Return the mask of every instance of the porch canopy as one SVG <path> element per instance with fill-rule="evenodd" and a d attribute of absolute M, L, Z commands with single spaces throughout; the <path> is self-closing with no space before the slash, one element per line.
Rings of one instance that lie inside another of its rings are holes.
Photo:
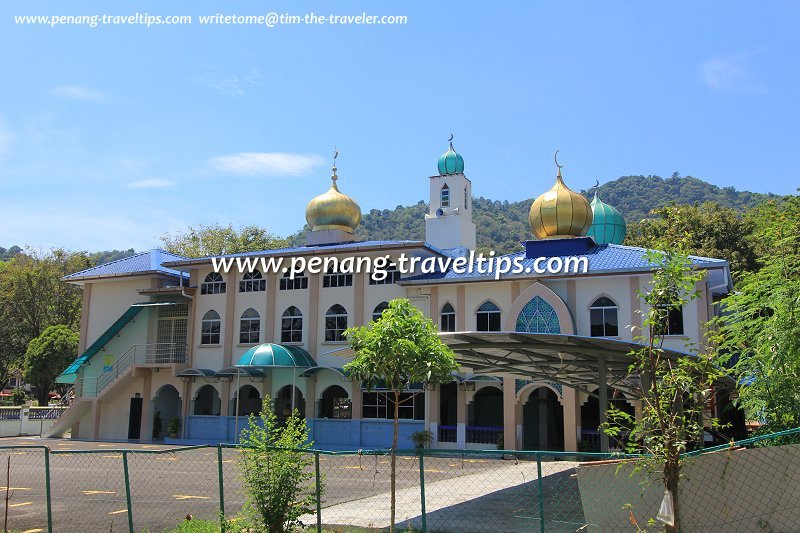
<path fill-rule="evenodd" d="M 473 380 L 482 375 L 504 373 L 512 374 L 523 379 L 549 381 L 580 390 L 594 396 L 598 396 L 594 388 L 604 389 L 603 384 L 625 392 L 638 394 L 642 390 L 639 377 L 630 375 L 628 369 L 633 360 L 631 351 L 643 348 L 641 344 L 614 339 L 574 335 L 509 332 L 456 332 L 452 333 L 440 333 L 441 340 L 453 350 L 460 365 L 471 370 Z M 662 357 L 673 359 L 693 356 L 688 353 L 662 348 Z"/>

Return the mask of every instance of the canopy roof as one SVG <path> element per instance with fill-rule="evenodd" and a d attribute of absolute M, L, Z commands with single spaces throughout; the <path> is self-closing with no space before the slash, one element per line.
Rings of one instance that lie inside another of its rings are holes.
<path fill-rule="evenodd" d="M 608 386 L 629 392 L 640 388 L 639 379 L 629 375 L 628 369 L 633 360 L 630 351 L 642 348 L 640 344 L 607 338 L 587 337 L 575 335 L 504 332 L 460 332 L 440 334 L 440 339 L 454 351 L 459 364 L 470 369 L 473 373 L 469 380 L 475 380 L 482 374 L 510 373 L 524 379 L 551 381 L 590 393 L 599 384 L 599 368 L 602 362 L 605 366 Z M 666 349 L 661 353 L 668 358 L 692 357 L 687 353 Z"/>
<path fill-rule="evenodd" d="M 237 367 L 273 367 L 308 368 L 317 366 L 316 362 L 306 350 L 297 346 L 291 346 L 269 343 L 265 343 L 253 347 L 248 350 L 241 356 L 236 364 Z"/>
<path fill-rule="evenodd" d="M 260 378 L 266 376 L 263 370 L 259 368 L 240 366 L 235 366 L 233 367 L 228 367 L 216 372 L 217 376 L 241 376 L 256 377 Z"/>
<path fill-rule="evenodd" d="M 217 377 L 217 373 L 211 369 L 199 368 L 189 368 L 182 370 L 175 375 L 178 377 L 195 377 L 212 378 Z"/>
<path fill-rule="evenodd" d="M 338 367 L 316 366 L 309 368 L 299 375 L 302 377 L 310 377 L 319 372 L 325 370 L 332 371 L 340 375 L 344 379 L 348 377 L 348 373 L 342 368 Z"/>

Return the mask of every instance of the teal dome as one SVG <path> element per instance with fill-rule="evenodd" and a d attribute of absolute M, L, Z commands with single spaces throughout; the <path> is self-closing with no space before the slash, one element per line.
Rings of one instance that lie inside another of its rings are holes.
<path fill-rule="evenodd" d="M 448 175 L 452 174 L 463 173 L 464 169 L 464 162 L 462 156 L 455 151 L 451 142 L 448 150 L 439 157 L 438 164 L 439 175 Z"/>
<path fill-rule="evenodd" d="M 593 213 L 593 222 L 588 231 L 587 236 L 592 237 L 596 244 L 622 244 L 626 236 L 627 232 L 626 222 L 623 217 L 616 208 L 599 200 L 596 194 L 590 205 Z"/>
<path fill-rule="evenodd" d="M 251 348 L 241 356 L 236 364 L 237 367 L 298 367 L 305 368 L 317 366 L 315 361 L 307 351 L 297 346 L 289 346 L 277 344 L 265 343 Z"/>

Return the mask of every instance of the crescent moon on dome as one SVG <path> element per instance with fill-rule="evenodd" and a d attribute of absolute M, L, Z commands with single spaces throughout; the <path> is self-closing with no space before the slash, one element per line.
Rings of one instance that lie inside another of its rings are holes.
<path fill-rule="evenodd" d="M 596 179 L 595 189 L 598 189 L 600 184 L 599 185 L 599 180 Z"/>
<path fill-rule="evenodd" d="M 451 132 L 450 137 L 448 140 L 448 142 L 452 142 L 454 138 L 454 136 Z"/>
<path fill-rule="evenodd" d="M 554 159 L 556 166 L 560 169 L 564 167 L 566 165 L 561 164 L 560 165 L 557 158 L 559 151 L 561 150 L 557 149 L 554 154 Z"/>

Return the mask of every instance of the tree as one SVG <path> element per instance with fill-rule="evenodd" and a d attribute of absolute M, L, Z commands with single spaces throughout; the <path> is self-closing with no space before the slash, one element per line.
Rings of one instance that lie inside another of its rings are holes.
<path fill-rule="evenodd" d="M 62 282 L 61 278 L 68 274 L 90 267 L 91 263 L 86 254 L 69 252 L 62 249 L 55 249 L 45 254 L 28 248 L 25 253 L 18 253 L 10 260 L 0 265 L 0 378 L 4 383 L 8 378 L 9 372 L 20 366 L 29 343 L 49 326 L 62 324 L 77 332 L 79 326 L 82 304 L 82 292 L 79 287 Z"/>
<path fill-rule="evenodd" d="M 238 230 L 234 229 L 232 225 L 223 226 L 219 224 L 209 225 L 201 225 L 195 227 L 190 225 L 184 232 L 169 233 L 162 235 L 161 240 L 166 250 L 172 253 L 188 257 L 202 257 L 273 249 L 282 247 L 287 245 L 287 240 L 280 238 L 269 232 L 264 228 L 254 225 L 243 226 Z"/>
<path fill-rule="evenodd" d="M 39 336 L 29 343 L 25 356 L 23 371 L 23 376 L 26 381 L 36 387 L 36 395 L 40 406 L 48 406 L 49 392 L 57 376 L 77 357 L 78 336 L 73 330 L 63 324 L 49 327 Z"/>
<path fill-rule="evenodd" d="M 400 396 L 413 383 L 443 383 L 452 380 L 451 373 L 458 368 L 453 353 L 439 338 L 434 324 L 406 299 L 393 299 L 379 319 L 366 326 L 350 328 L 344 334 L 356 354 L 355 359 L 343 367 L 355 379 L 360 380 L 369 392 L 380 386 L 384 386 L 392 396 L 394 411 L 394 426 L 391 453 L 391 511 L 390 532 L 394 532 L 396 495 L 396 455 L 398 436 Z"/>
<path fill-rule="evenodd" d="M 727 358 L 739 385 L 738 405 L 743 408 L 749 419 L 762 421 L 761 432 L 775 432 L 800 426 L 800 197 L 794 195 L 783 202 L 771 202 L 756 209 L 749 215 L 757 229 L 755 237 L 762 266 L 760 270 L 745 274 L 739 281 L 736 291 L 722 301 L 724 312 L 717 320 L 720 355 Z"/>
<path fill-rule="evenodd" d="M 665 499 L 672 499 L 673 523 L 666 522 L 668 532 L 680 530 L 680 507 L 678 487 L 682 461 L 681 455 L 691 446 L 702 446 L 704 426 L 714 427 L 718 425 L 715 419 L 704 419 L 707 395 L 724 375 L 712 349 L 694 355 L 677 358 L 668 358 L 662 347 L 664 337 L 668 329 L 670 310 L 684 306 L 699 296 L 694 285 L 703 277 L 703 272 L 693 270 L 686 254 L 680 251 L 651 251 L 646 254 L 649 261 L 658 265 L 647 290 L 638 294 L 645 303 L 643 334 L 634 339 L 643 346 L 632 351 L 633 360 L 629 370 L 632 375 L 640 377 L 642 385 L 641 395 L 642 413 L 638 420 L 621 410 L 609 407 L 607 422 L 600 429 L 615 438 L 628 431 L 628 451 L 633 453 L 644 451 L 648 456 L 639 460 L 636 468 L 650 474 L 660 473 L 666 490 Z"/>
<path fill-rule="evenodd" d="M 679 244 L 689 253 L 700 256 L 725 259 L 730 263 L 732 272 L 736 273 L 754 270 L 757 266 L 755 244 L 752 239 L 753 223 L 751 219 L 744 217 L 735 209 L 723 206 L 715 202 L 705 202 L 697 205 L 679 205 L 672 203 L 652 211 L 658 217 L 628 224 L 628 235 L 624 244 L 655 249 L 664 249 Z"/>
<path fill-rule="evenodd" d="M 239 465 L 247 498 L 244 510 L 257 532 L 280 533 L 296 530 L 300 524 L 298 520 L 303 514 L 315 512 L 316 497 L 310 455 L 304 453 L 312 444 L 309 440 L 309 427 L 296 409 L 283 425 L 279 424 L 269 397 L 265 397 L 261 413 L 257 415 L 250 414 L 248 426 L 242 430 L 239 447 L 242 453 Z"/>

